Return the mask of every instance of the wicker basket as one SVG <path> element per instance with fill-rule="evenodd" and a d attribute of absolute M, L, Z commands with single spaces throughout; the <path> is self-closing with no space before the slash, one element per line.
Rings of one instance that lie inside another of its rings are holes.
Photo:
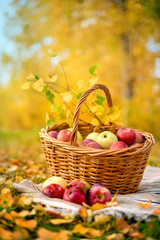
<path fill-rule="evenodd" d="M 126 194 L 135 192 L 140 184 L 150 151 L 154 141 L 152 134 L 138 130 L 144 136 L 144 143 L 139 145 L 117 150 L 108 150 L 90 148 L 81 146 L 77 146 L 77 131 L 78 129 L 84 138 L 90 133 L 95 130 L 95 125 L 79 123 L 79 113 L 82 105 L 90 93 L 96 89 L 100 89 L 104 91 L 108 102 L 108 107 L 112 107 L 112 102 L 110 93 L 107 87 L 101 84 L 95 84 L 82 95 L 77 104 L 73 119 L 73 129 L 71 137 L 71 144 L 59 141 L 49 136 L 47 132 L 52 130 L 59 131 L 62 129 L 70 128 L 67 123 L 56 125 L 50 129 L 41 129 L 40 136 L 42 142 L 42 146 L 45 154 L 49 176 L 60 176 L 67 180 L 68 182 L 75 179 L 84 179 L 92 185 L 96 183 L 100 183 L 106 185 L 113 194 L 117 191 L 121 194 Z M 112 123 L 112 125 L 96 127 L 96 132 L 101 132 L 105 130 L 108 130 L 114 133 L 120 128 Z"/>

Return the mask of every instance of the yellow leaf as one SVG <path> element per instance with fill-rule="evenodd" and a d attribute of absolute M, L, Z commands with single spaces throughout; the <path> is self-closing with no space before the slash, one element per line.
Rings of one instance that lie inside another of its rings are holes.
<path fill-rule="evenodd" d="M 20 176 L 16 176 L 15 179 L 16 183 L 20 183 L 23 179 L 24 178 Z"/>
<path fill-rule="evenodd" d="M 146 207 L 150 206 L 151 201 L 147 202 L 142 202 L 138 203 L 138 206 L 142 208 L 146 208 Z"/>
<path fill-rule="evenodd" d="M 88 231 L 88 233 L 95 237 L 99 237 L 104 233 L 101 231 L 93 228 L 89 228 Z"/>
<path fill-rule="evenodd" d="M 30 236 L 29 235 L 28 231 L 25 229 L 20 227 L 16 227 L 16 231 L 12 233 L 13 239 L 20 240 L 25 239 L 29 239 Z"/>
<path fill-rule="evenodd" d="M 97 106 L 90 107 L 91 111 L 97 115 L 99 115 L 99 116 L 103 114 L 104 110 L 104 107 L 100 105 L 95 105 Z"/>
<path fill-rule="evenodd" d="M 33 219 L 30 220 L 16 219 L 16 223 L 18 226 L 26 228 L 30 230 L 34 230 L 35 229 L 37 225 L 37 221 Z"/>
<path fill-rule="evenodd" d="M 99 79 L 99 77 L 95 77 L 97 78 L 90 78 L 88 82 L 90 87 L 95 84 L 96 84 Z"/>
<path fill-rule="evenodd" d="M 53 232 L 48 230 L 44 228 L 40 228 L 37 232 L 39 239 L 44 240 L 55 240 L 53 239 L 58 240 L 69 240 L 69 236 L 68 236 L 70 233 L 71 232 L 66 230 L 62 230 L 59 232 Z"/>
<path fill-rule="evenodd" d="M 68 103 L 71 102 L 72 98 L 72 96 L 70 92 L 64 92 L 60 94 L 62 97 L 64 101 L 64 102 Z"/>
<path fill-rule="evenodd" d="M 6 206 L 11 207 L 14 201 L 13 202 L 13 198 L 11 192 L 9 188 L 3 188 L 1 192 L 0 199 L 0 206 L 3 207 L 8 207 Z"/>
<path fill-rule="evenodd" d="M 87 218 L 88 217 L 88 213 L 86 208 L 85 207 L 81 207 L 78 212 L 80 217 L 83 218 Z"/>
<path fill-rule="evenodd" d="M 153 214 L 155 214 L 160 215 L 160 206 L 158 206 L 156 210 L 154 210 Z"/>
<path fill-rule="evenodd" d="M 8 240 L 12 240 L 13 238 L 12 233 L 11 232 L 4 229 L 0 227 L 0 235 L 1 239 Z"/>
<path fill-rule="evenodd" d="M 29 215 L 29 211 L 25 210 L 24 210 L 19 213 L 19 217 L 25 217 Z"/>
<path fill-rule="evenodd" d="M 5 214 L 4 212 L 4 218 L 9 221 L 13 221 L 13 219 L 12 215 L 6 212 Z"/>
<path fill-rule="evenodd" d="M 106 204 L 95 203 L 95 205 L 94 203 L 91 207 L 91 210 L 94 211 L 102 209 L 106 207 Z"/>
<path fill-rule="evenodd" d="M 110 122 L 117 120 L 121 115 L 122 109 L 122 108 L 114 106 L 110 108 L 109 111 L 109 116 Z"/>
<path fill-rule="evenodd" d="M 87 233 L 88 232 L 88 228 L 83 227 L 81 224 L 77 224 L 76 226 L 75 224 L 74 230 L 73 228 L 72 233 L 79 233 L 83 235 Z"/>
<path fill-rule="evenodd" d="M 114 202 L 109 201 L 111 202 L 107 202 L 106 204 L 106 208 L 107 207 L 117 206 L 118 204 L 119 203 L 114 201 Z"/>
<path fill-rule="evenodd" d="M 105 223 L 109 221 L 110 221 L 111 217 L 112 216 L 108 216 L 104 214 L 99 214 L 101 215 L 96 215 L 94 219 L 94 223 L 99 224 Z"/>
<path fill-rule="evenodd" d="M 28 89 L 30 88 L 30 86 L 31 82 L 27 81 L 23 84 L 22 83 L 21 89 L 25 89 L 23 90 Z"/>
<path fill-rule="evenodd" d="M 3 174 L 4 173 L 4 169 L 0 166 L 0 174 Z"/>
<path fill-rule="evenodd" d="M 32 74 L 31 74 L 26 77 L 28 80 L 35 79 L 35 76 Z"/>
<path fill-rule="evenodd" d="M 83 202 L 82 204 L 85 208 L 90 209 L 91 207 L 91 206 Z"/>
<path fill-rule="evenodd" d="M 25 196 L 21 196 L 18 202 L 18 204 L 22 206 L 26 205 L 30 205 L 32 201 L 31 199 Z"/>
<path fill-rule="evenodd" d="M 49 82 L 53 83 L 56 82 L 57 78 L 57 75 L 50 75 L 49 78 Z"/>
<path fill-rule="evenodd" d="M 73 219 L 51 219 L 50 222 L 55 225 L 64 224 L 68 223 L 73 222 Z"/>
<path fill-rule="evenodd" d="M 121 233 L 116 233 L 112 234 L 106 237 L 107 240 L 119 240 L 123 239 L 123 234 Z"/>
<path fill-rule="evenodd" d="M 111 202 L 116 202 L 117 200 L 117 195 L 115 194 L 113 198 L 112 197 Z"/>
<path fill-rule="evenodd" d="M 82 89 L 84 87 L 85 83 L 85 81 L 81 79 L 81 81 L 80 79 L 77 83 L 79 89 Z"/>
<path fill-rule="evenodd" d="M 45 84 L 43 79 L 41 78 L 35 82 L 32 86 L 33 88 L 39 92 L 41 92 L 46 84 Z"/>
<path fill-rule="evenodd" d="M 98 126 L 100 124 L 98 120 L 95 118 L 94 117 L 91 121 L 91 124 L 94 126 Z"/>

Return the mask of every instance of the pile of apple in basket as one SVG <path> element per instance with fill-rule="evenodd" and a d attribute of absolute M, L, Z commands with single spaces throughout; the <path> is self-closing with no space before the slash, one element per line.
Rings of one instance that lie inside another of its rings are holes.
<path fill-rule="evenodd" d="M 109 190 L 106 186 L 99 183 L 94 184 L 92 187 L 86 181 L 82 180 L 74 180 L 67 184 L 67 181 L 61 177 L 53 176 L 46 180 L 43 185 L 42 192 L 45 195 L 51 198 L 60 198 L 67 201 L 82 205 L 84 203 L 91 205 L 91 206 L 97 203 L 104 204 L 111 201 L 111 194 Z M 131 146 L 141 144 L 144 140 L 142 134 L 130 128 L 125 127 L 118 130 L 116 135 L 109 131 L 104 131 L 100 133 L 96 132 L 91 132 L 84 141 L 79 131 L 78 133 L 78 145 L 88 148 L 108 149 L 112 150 L 117 149 L 127 148 Z M 69 143 L 71 137 L 72 129 L 64 129 L 58 132 L 54 131 L 47 132 L 51 137 L 55 138 L 60 141 L 67 142 Z"/>

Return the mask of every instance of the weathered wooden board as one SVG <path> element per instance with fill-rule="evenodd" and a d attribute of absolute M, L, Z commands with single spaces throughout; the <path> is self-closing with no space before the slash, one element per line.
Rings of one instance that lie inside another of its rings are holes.
<path fill-rule="evenodd" d="M 109 215 L 107 214 L 115 215 L 120 217 L 125 216 L 129 218 L 133 217 L 138 220 L 144 219 L 148 219 L 152 215 L 154 211 L 160 204 L 160 168 L 152 167 L 146 167 L 143 177 L 142 181 L 137 192 L 133 194 L 121 195 L 117 194 L 118 205 L 116 206 L 109 207 L 99 210 L 92 212 L 95 214 L 104 214 Z M 70 203 L 60 199 L 52 199 L 45 196 L 41 193 L 42 184 L 37 184 L 39 185 L 34 184 L 30 181 L 25 179 L 18 184 L 14 183 L 13 186 L 17 191 L 26 196 L 30 197 L 33 201 L 37 202 L 41 202 L 45 207 L 48 210 L 54 211 L 60 213 L 64 215 L 77 215 L 78 211 L 81 206 L 73 203 Z M 143 208 L 139 207 L 138 203 L 143 202 L 148 202 L 151 201 L 150 206 Z"/>

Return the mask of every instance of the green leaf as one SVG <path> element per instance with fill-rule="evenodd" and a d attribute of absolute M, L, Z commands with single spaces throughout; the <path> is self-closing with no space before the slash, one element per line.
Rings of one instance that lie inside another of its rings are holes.
<path fill-rule="evenodd" d="M 89 70 L 90 74 L 94 76 L 96 75 L 97 71 L 96 72 L 97 66 L 98 65 L 94 65 L 90 67 Z"/>
<path fill-rule="evenodd" d="M 55 95 L 49 90 L 45 87 L 44 87 L 43 91 L 46 95 L 47 100 L 52 103 L 53 103 L 53 102 Z"/>
<path fill-rule="evenodd" d="M 41 79 L 36 75 L 35 74 L 35 79 L 37 80 Z"/>
<path fill-rule="evenodd" d="M 105 100 L 106 99 L 102 96 L 98 94 L 96 95 L 97 99 L 97 100 L 94 101 L 99 105 L 104 106 L 103 104 Z"/>

